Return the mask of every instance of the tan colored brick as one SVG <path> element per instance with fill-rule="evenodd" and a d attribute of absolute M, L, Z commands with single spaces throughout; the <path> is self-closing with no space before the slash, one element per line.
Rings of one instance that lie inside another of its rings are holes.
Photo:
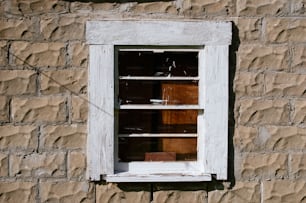
<path fill-rule="evenodd" d="M 239 102 L 238 116 L 238 123 L 243 124 L 288 124 L 289 122 L 289 105 L 287 101 L 285 100 L 268 100 L 248 99 L 244 99 Z"/>
<path fill-rule="evenodd" d="M 239 38 L 241 42 L 241 43 L 246 42 L 251 42 L 260 40 L 261 34 L 261 30 L 262 24 L 261 19 L 257 18 L 238 18 L 237 22 L 237 26 L 239 29 Z"/>
<path fill-rule="evenodd" d="M 290 170 L 291 175 L 295 177 L 296 178 L 305 178 L 306 176 L 306 154 L 302 154 L 300 153 L 298 154 L 292 154 L 290 158 L 290 164 L 291 172 Z"/>
<path fill-rule="evenodd" d="M 32 94 L 36 92 L 36 76 L 37 76 L 36 72 L 27 70 L 0 70 L 0 94 L 11 95 L 28 94 Z"/>
<path fill-rule="evenodd" d="M 16 39 L 21 40 L 19 39 L 25 40 L 32 39 L 35 35 L 35 19 L 33 18 L 22 18 L 18 19 L 10 18 L 8 19 L 0 19 L 0 39 Z"/>
<path fill-rule="evenodd" d="M 168 190 L 164 191 L 155 191 L 153 197 L 154 197 L 153 202 L 154 203 L 164 202 L 171 203 L 187 203 L 185 202 L 200 203 L 205 202 L 206 198 L 206 191 L 181 191 L 177 190 L 173 191 L 171 190 Z"/>
<path fill-rule="evenodd" d="M 77 67 L 87 67 L 88 65 L 89 52 L 88 45 L 84 43 L 74 43 L 69 45 L 69 54 L 71 58 L 71 65 Z"/>
<path fill-rule="evenodd" d="M 40 66 L 45 66 L 49 67 L 60 66 L 64 66 L 66 62 L 65 63 L 66 48 L 64 43 L 32 43 L 34 44 L 27 42 L 13 42 L 11 46 L 11 51 L 16 57 L 12 57 L 12 63 L 17 65 L 21 65 Z"/>
<path fill-rule="evenodd" d="M 265 91 L 266 89 L 265 94 L 269 96 L 305 96 L 306 94 L 306 74 L 301 74 L 281 73 L 267 73 L 265 77 Z"/>
<path fill-rule="evenodd" d="M 271 181 L 264 181 L 263 184 L 263 201 L 266 203 L 272 203 L 289 202 L 300 203 L 305 202 L 306 196 L 306 181 L 302 180 L 275 180 Z"/>
<path fill-rule="evenodd" d="M 234 82 L 234 90 L 235 94 L 237 97 L 250 96 L 259 96 L 263 94 L 263 87 L 264 75 L 263 73 L 243 72 L 238 72 L 240 73 L 236 73 L 236 76 Z"/>
<path fill-rule="evenodd" d="M 21 98 L 13 98 L 12 103 L 12 117 L 15 122 L 37 122 L 35 123 L 44 122 L 61 122 L 66 121 L 66 101 L 64 97 L 58 96 L 53 96 L 51 97 L 43 97 Z"/>
<path fill-rule="evenodd" d="M 6 149 L 4 150 L 13 149 L 26 149 L 33 150 L 37 148 L 38 142 L 38 131 L 36 127 L 28 125 L 24 126 L 17 126 L 7 125 L 5 126 L 0 126 L 0 149 Z"/>
<path fill-rule="evenodd" d="M 26 203 L 35 202 L 36 191 L 36 187 L 35 183 L 31 182 L 24 182 L 16 181 L 14 182 L 0 182 L 0 202 L 11 203 Z"/>
<path fill-rule="evenodd" d="M 258 15 L 262 16 L 269 15 L 283 15 L 288 13 L 289 3 L 287 0 L 272 0 L 268 1 L 264 0 L 259 0 L 255 1 L 251 0 L 237 0 L 237 14 L 240 16 L 251 16 Z"/>
<path fill-rule="evenodd" d="M 94 189 L 93 185 L 88 182 L 80 182 L 71 181 L 67 182 L 41 182 L 40 185 L 40 196 L 41 202 L 69 202 L 74 203 L 78 202 L 87 203 L 92 203 L 94 202 L 93 191 L 94 193 L 93 187 Z"/>
<path fill-rule="evenodd" d="M 171 11 L 176 10 L 175 13 L 177 13 L 177 10 L 175 9 L 175 5 L 171 2 L 164 2 L 160 1 L 162 2 L 146 2 L 139 4 L 134 4 L 131 8 L 131 12 L 136 13 L 151 13 L 155 14 L 160 13 L 169 13 L 169 11 Z M 113 4 L 109 4 L 110 7 L 113 7 Z"/>
<path fill-rule="evenodd" d="M 9 102 L 8 98 L 4 96 L 0 96 L 0 121 L 3 122 L 8 122 L 9 120 Z"/>
<path fill-rule="evenodd" d="M 149 185 L 147 184 L 142 184 L 136 188 L 135 187 L 136 184 L 129 184 L 125 186 L 126 190 L 119 189 L 123 186 L 119 188 L 116 184 L 108 183 L 110 184 L 106 184 L 96 185 L 96 202 L 114 202 L 139 203 L 150 202 L 150 198 Z"/>
<path fill-rule="evenodd" d="M 93 11 L 93 6 L 91 2 L 71 2 L 70 5 L 70 11 L 73 13 L 88 13 Z"/>
<path fill-rule="evenodd" d="M 47 13 L 62 13 L 68 11 L 68 3 L 63 1 L 57 0 L 51 0 L 53 1 L 47 0 L 26 0 L 28 1 L 20 0 L 10 0 L 6 10 L 9 13 L 17 15 L 33 15 Z"/>
<path fill-rule="evenodd" d="M 2 153 L 0 151 L 0 177 L 7 176 L 8 176 L 8 155 L 4 153 Z M 0 192 L 0 197 L 1 195 L 1 190 Z"/>
<path fill-rule="evenodd" d="M 293 51 L 292 64 L 291 64 L 293 72 L 294 71 L 305 70 L 306 68 L 306 46 L 302 46 L 304 45 L 300 46 L 295 46 L 293 49 Z"/>
<path fill-rule="evenodd" d="M 45 153 L 22 154 L 14 154 L 10 156 L 10 172 L 11 176 L 32 177 L 61 177 L 65 175 L 65 153 L 61 152 L 56 153 L 50 152 L 43 152 Z"/>
<path fill-rule="evenodd" d="M 4 66 L 7 65 L 8 61 L 8 59 L 7 54 L 8 56 L 7 42 L 3 41 L 0 41 L 0 66 Z"/>
<path fill-rule="evenodd" d="M 289 69 L 289 54 L 287 46 L 274 46 L 248 45 L 241 45 L 238 51 L 238 57 L 237 61 L 238 69 L 241 70 L 262 70 L 266 69 L 271 70 L 285 70 Z"/>
<path fill-rule="evenodd" d="M 86 125 L 78 125 L 74 124 L 72 125 L 64 125 L 48 126 L 44 127 L 43 132 L 41 143 L 44 148 L 48 148 L 71 149 L 83 148 L 86 144 L 86 136 L 87 130 Z"/>
<path fill-rule="evenodd" d="M 297 15 L 304 15 L 306 14 L 305 10 L 306 12 L 305 7 L 305 0 L 292 0 L 291 3 L 291 13 Z"/>
<path fill-rule="evenodd" d="M 40 31 L 44 39 L 49 40 L 59 40 L 63 41 L 74 40 L 80 40 L 84 39 L 85 31 L 85 26 L 86 18 L 77 16 L 66 16 L 55 18 L 57 17 L 51 16 L 49 17 L 44 17 L 40 22 Z"/>
<path fill-rule="evenodd" d="M 214 190 L 208 192 L 208 203 L 219 203 L 230 202 L 237 203 L 256 202 L 260 202 L 260 187 L 259 183 L 255 182 L 236 182 L 233 188 L 230 189 Z"/>
<path fill-rule="evenodd" d="M 87 103 L 89 102 L 87 96 L 81 95 L 79 96 L 72 96 L 72 121 L 80 122 L 84 122 L 87 121 L 88 113 L 88 105 L 91 105 Z"/>
<path fill-rule="evenodd" d="M 237 159 L 237 165 L 235 164 L 237 167 L 236 176 L 239 177 L 246 179 L 267 178 L 277 177 L 278 178 L 282 178 L 286 176 L 288 176 L 288 158 L 286 154 L 277 153 L 269 154 L 248 153 L 244 156 Z"/>
<path fill-rule="evenodd" d="M 301 100 L 298 100 L 294 101 L 294 111 L 292 116 L 292 120 L 294 123 L 301 124 L 305 124 L 306 122 L 306 104 L 305 99 Z"/>
<path fill-rule="evenodd" d="M 77 93 L 86 93 L 87 89 L 87 71 L 83 69 L 66 69 L 68 70 L 64 70 L 48 71 L 42 72 L 41 81 L 40 79 L 41 85 L 41 91 L 39 91 L 43 94 L 52 94 L 68 92 Z"/>
<path fill-rule="evenodd" d="M 258 137 L 258 129 L 253 127 L 238 126 L 235 130 L 234 137 L 234 144 L 235 148 L 240 150 L 241 151 L 248 151 L 246 152 L 254 151 L 256 148 L 255 142 L 257 137 Z"/>
<path fill-rule="evenodd" d="M 306 42 L 306 35 L 304 35 L 304 34 L 306 30 L 306 19 L 296 18 L 298 19 L 290 18 L 271 18 L 266 20 L 266 37 L 267 41 L 275 43 L 290 42 Z"/>
<path fill-rule="evenodd" d="M 82 179 L 85 177 L 86 165 L 86 156 L 83 152 L 79 152 L 73 151 L 68 154 L 68 177 L 71 178 L 75 178 Z"/>

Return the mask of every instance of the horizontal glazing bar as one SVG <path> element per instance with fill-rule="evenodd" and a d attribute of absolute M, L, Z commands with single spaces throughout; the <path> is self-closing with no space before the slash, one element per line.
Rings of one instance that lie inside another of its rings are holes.
<path fill-rule="evenodd" d="M 136 133 L 132 133 L 130 134 L 120 134 L 117 136 L 122 137 L 197 137 L 197 134 L 193 133 L 162 133 L 158 134 L 152 133 L 142 133 L 138 134 Z"/>

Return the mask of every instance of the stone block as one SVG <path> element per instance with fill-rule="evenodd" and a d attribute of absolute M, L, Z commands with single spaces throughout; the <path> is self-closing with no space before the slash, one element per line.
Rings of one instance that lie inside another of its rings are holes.
<path fill-rule="evenodd" d="M 177 14 L 178 12 L 175 6 L 172 2 L 165 2 L 159 1 L 161 2 L 147 2 L 135 4 L 134 3 L 132 7 L 131 5 L 130 11 L 133 13 L 139 14 L 140 13 L 148 13 L 155 14 L 164 13 Z M 114 4 L 110 4 L 108 5 L 112 8 L 114 8 Z"/>
<path fill-rule="evenodd" d="M 276 177 L 277 178 L 283 178 L 288 176 L 288 157 L 286 154 L 278 153 L 267 154 L 253 153 L 248 153 L 243 156 L 238 158 L 237 159 L 235 166 L 237 166 L 236 177 L 239 177 L 243 179 L 255 179 L 272 178 Z"/>
<path fill-rule="evenodd" d="M 237 22 L 237 26 L 239 29 L 239 38 L 241 43 L 259 41 L 261 36 L 262 22 L 260 18 L 238 18 Z"/>
<path fill-rule="evenodd" d="M 58 40 L 62 41 L 75 40 L 80 40 L 84 39 L 85 31 L 85 23 L 87 19 L 83 17 L 77 16 L 64 16 L 60 17 L 48 16 L 47 17 L 43 17 L 41 21 L 40 22 L 40 31 L 42 35 L 45 40 Z"/>
<path fill-rule="evenodd" d="M 68 154 L 68 177 L 71 178 L 75 178 L 82 179 L 85 177 L 86 167 L 86 156 L 84 152 L 74 151 L 73 151 Z"/>
<path fill-rule="evenodd" d="M 169 203 L 184 203 L 188 202 L 197 203 L 202 203 L 206 201 L 207 199 L 207 192 L 205 191 L 190 191 L 166 190 L 164 191 L 155 191 L 153 197 L 154 197 L 153 202 L 154 203 L 166 202 Z"/>
<path fill-rule="evenodd" d="M 44 127 L 42 131 L 41 144 L 43 148 L 52 149 L 80 149 L 85 147 L 86 145 L 86 136 L 87 130 L 86 125 L 78 125 L 74 124 L 72 125 L 64 125 L 48 126 Z"/>
<path fill-rule="evenodd" d="M 0 70 L 0 94 L 11 95 L 30 94 L 34 94 L 36 91 L 36 81 L 37 75 L 35 71 L 25 70 Z"/>
<path fill-rule="evenodd" d="M 4 153 L 0 152 L 0 177 L 3 177 L 8 176 L 8 155 Z M 0 193 L 1 195 L 1 190 Z"/>
<path fill-rule="evenodd" d="M 246 152 L 250 152 L 256 150 L 257 148 L 254 142 L 255 142 L 258 136 L 258 129 L 253 127 L 239 126 L 235 128 L 234 137 L 234 143 L 235 149 L 241 152 L 245 151 Z"/>
<path fill-rule="evenodd" d="M 0 39 L 6 39 L 13 40 L 11 39 L 25 40 L 29 40 L 34 38 L 35 36 L 35 18 L 20 18 L 18 19 L 14 18 L 10 18 L 6 19 L 2 18 L 1 20 L 0 18 Z"/>
<path fill-rule="evenodd" d="M 236 182 L 234 187 L 230 189 L 214 190 L 209 191 L 208 194 L 208 203 L 216 203 L 233 202 L 237 203 L 256 202 L 260 202 L 260 184 L 257 182 Z"/>
<path fill-rule="evenodd" d="M 89 101 L 86 95 L 81 95 L 77 96 L 72 96 L 72 121 L 75 122 L 86 122 L 87 120 L 88 115 L 88 111 Z"/>
<path fill-rule="evenodd" d="M 70 5 L 70 11 L 73 13 L 88 13 L 93 11 L 93 6 L 91 2 L 71 2 Z"/>
<path fill-rule="evenodd" d="M 291 13 L 294 15 L 300 15 L 305 16 L 306 12 L 305 5 L 305 0 L 292 0 L 291 3 Z"/>
<path fill-rule="evenodd" d="M 28 1 L 20 0 L 10 0 L 6 7 L 6 12 L 10 14 L 19 15 L 34 15 L 48 13 L 60 13 L 67 12 L 68 10 L 68 2 L 66 2 L 58 0 L 51 0 L 53 1 L 47 0 L 26 0 Z"/>
<path fill-rule="evenodd" d="M 306 19 L 300 18 L 270 18 L 266 20 L 266 38 L 268 42 L 274 43 L 295 42 L 306 42 L 306 35 L 303 34 L 306 30 Z"/>
<path fill-rule="evenodd" d="M 19 98 L 17 97 L 12 99 L 11 106 L 12 104 L 12 115 L 13 121 L 18 122 L 31 123 L 36 122 L 34 123 L 47 122 L 63 122 L 67 120 L 66 103 L 66 99 L 61 96 L 53 96 L 51 97 L 41 97 Z"/>
<path fill-rule="evenodd" d="M 270 96 L 294 96 L 301 97 L 306 95 L 306 74 L 302 74 L 282 73 L 267 73 L 265 77 L 265 95 Z"/>
<path fill-rule="evenodd" d="M 83 69 L 68 69 L 64 70 L 48 71 L 42 72 L 40 83 L 42 84 L 40 85 L 41 89 L 40 92 L 43 94 L 54 94 L 67 92 L 74 93 L 78 94 L 87 92 L 87 82 L 88 80 L 87 75 L 87 71 Z"/>
<path fill-rule="evenodd" d="M 291 67 L 293 71 L 305 71 L 306 69 L 306 46 L 302 45 L 298 45 L 293 48 L 293 55 L 292 60 Z"/>
<path fill-rule="evenodd" d="M 279 99 L 274 100 L 252 99 L 243 99 L 245 100 L 240 100 L 238 104 L 238 123 L 241 124 L 256 124 L 254 125 L 263 124 L 289 124 L 289 114 L 290 110 L 288 101 Z"/>
<path fill-rule="evenodd" d="M 306 122 L 306 104 L 305 99 L 300 99 L 302 100 L 295 100 L 294 103 L 294 110 L 292 116 L 292 121 L 297 124 L 305 124 Z"/>
<path fill-rule="evenodd" d="M 254 1 L 252 0 L 237 0 L 237 14 L 240 16 L 257 16 L 257 15 L 261 16 L 272 15 L 283 15 L 288 13 L 289 12 L 288 7 L 289 9 L 289 1 L 285 0 L 269 0 L 271 1 L 261 0 Z"/>
<path fill-rule="evenodd" d="M 290 175 L 291 175 L 295 178 L 305 178 L 306 176 L 306 154 L 298 153 L 291 155 L 289 161 L 290 169 Z"/>
<path fill-rule="evenodd" d="M 31 182 L 27 182 L 15 181 L 13 182 L 0 182 L 0 202 L 11 203 L 26 203 L 35 202 L 36 191 L 36 187 L 35 183 Z"/>
<path fill-rule="evenodd" d="M 139 203 L 150 202 L 150 199 L 149 184 L 126 184 L 122 186 L 118 187 L 117 185 L 112 183 L 110 183 L 106 184 L 96 185 L 96 202 L 116 202 L 135 203 Z M 119 189 L 122 187 L 127 189 L 125 190 Z"/>
<path fill-rule="evenodd" d="M 306 196 L 306 181 L 304 180 L 275 180 L 271 181 L 264 181 L 263 184 L 263 202 L 268 203 L 292 202 L 298 202 L 300 203 L 305 202 Z"/>
<path fill-rule="evenodd" d="M 234 84 L 234 90 L 235 94 L 237 97 L 254 96 L 259 96 L 263 94 L 263 90 L 264 86 L 263 87 L 264 78 L 264 74 L 260 72 L 259 73 L 249 72 L 237 72 L 235 77 Z"/>
<path fill-rule="evenodd" d="M 12 154 L 10 157 L 10 175 L 18 177 L 63 177 L 65 174 L 65 153 L 61 152 L 56 153 L 50 152 L 46 152 L 42 153 L 22 154 Z"/>
<path fill-rule="evenodd" d="M 32 151 L 38 148 L 38 131 L 36 127 L 37 126 L 28 125 L 20 126 L 7 125 L 3 126 L 0 126 L 0 149 L 3 150 L 19 149 Z"/>
<path fill-rule="evenodd" d="M 0 66 L 4 66 L 7 65 L 8 61 L 8 56 L 7 58 L 8 53 L 8 49 L 7 42 L 5 41 L 0 41 Z"/>
<path fill-rule="evenodd" d="M 71 61 L 71 65 L 75 67 L 86 67 L 88 66 L 89 50 L 88 45 L 84 43 L 71 43 L 68 48 Z"/>
<path fill-rule="evenodd" d="M 12 57 L 12 63 L 16 65 L 26 65 L 31 67 L 35 66 L 35 67 L 39 66 L 39 67 L 43 66 L 44 67 L 50 67 L 65 66 L 66 61 L 65 57 L 66 53 L 66 48 L 64 43 L 40 43 L 18 42 L 13 42 L 11 46 L 11 52 L 17 57 Z"/>
<path fill-rule="evenodd" d="M 0 96 L 0 122 L 8 122 L 9 120 L 9 102 L 8 98 L 4 96 Z"/>
<path fill-rule="evenodd" d="M 65 182 L 41 182 L 40 185 L 40 198 L 41 202 L 68 202 L 75 203 L 79 202 L 86 203 L 94 203 L 93 186 L 93 185 L 86 181 L 84 182 L 69 181 Z"/>
<path fill-rule="evenodd" d="M 238 69 L 242 71 L 243 70 L 258 70 L 262 71 L 267 69 L 268 70 L 289 70 L 289 52 L 287 46 L 273 46 L 251 45 L 241 45 L 239 48 L 237 56 L 237 61 Z"/>

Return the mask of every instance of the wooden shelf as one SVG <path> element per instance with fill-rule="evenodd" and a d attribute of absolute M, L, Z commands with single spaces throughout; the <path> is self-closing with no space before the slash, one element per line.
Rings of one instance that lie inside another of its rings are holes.
<path fill-rule="evenodd" d="M 138 133 L 133 133 L 131 134 L 119 134 L 118 137 L 173 137 L 177 138 L 178 137 L 182 138 L 187 137 L 197 137 L 197 134 L 195 133 L 161 133 L 157 134 L 151 133 L 142 133 L 136 134 Z"/>
<path fill-rule="evenodd" d="M 136 109 L 145 110 L 201 110 L 200 106 L 198 105 L 169 105 L 151 104 L 124 104 L 126 105 L 121 105 L 120 104 L 119 109 L 133 109 L 138 110 Z"/>
<path fill-rule="evenodd" d="M 194 81 L 192 80 L 198 81 L 199 79 L 199 77 L 180 77 L 172 76 L 174 77 L 164 76 L 147 76 L 149 77 L 143 76 L 119 76 L 119 80 L 179 80 Z"/>

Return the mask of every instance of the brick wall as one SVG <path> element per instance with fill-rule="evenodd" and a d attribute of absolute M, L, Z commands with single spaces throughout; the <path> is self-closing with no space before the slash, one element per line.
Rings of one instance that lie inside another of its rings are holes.
<path fill-rule="evenodd" d="M 87 0 L 78 1 L 50 0 L 0 0 L 0 202 L 126 202 L 137 203 L 150 202 L 151 198 L 155 203 L 166 202 L 205 202 L 243 202 L 303 202 L 306 198 L 306 21 L 305 0 L 166 0 L 162 1 L 154 0 L 101 1 Z M 233 44 L 230 49 L 230 79 L 231 83 L 230 120 L 229 180 L 224 182 L 191 183 L 119 184 L 93 183 L 85 180 L 86 159 L 85 151 L 86 145 L 88 47 L 85 42 L 85 24 L 86 20 L 127 19 L 182 19 L 225 20 L 233 22 Z"/>

